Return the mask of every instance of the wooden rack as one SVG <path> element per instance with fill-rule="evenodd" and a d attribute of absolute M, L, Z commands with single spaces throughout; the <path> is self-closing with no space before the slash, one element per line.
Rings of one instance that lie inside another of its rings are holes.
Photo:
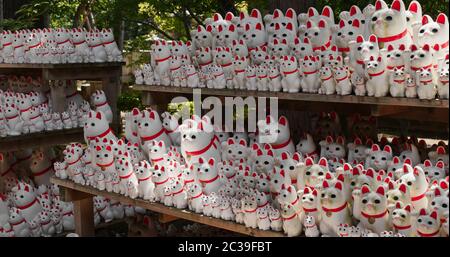
<path fill-rule="evenodd" d="M 250 236 L 265 237 L 277 237 L 284 236 L 282 232 L 269 231 L 265 231 L 257 229 L 252 229 L 240 224 L 234 222 L 205 216 L 200 214 L 194 213 L 188 210 L 169 207 L 159 203 L 154 203 L 139 199 L 132 199 L 119 194 L 99 190 L 92 187 L 80 185 L 68 180 L 63 180 L 52 176 L 51 182 L 63 188 L 65 193 L 66 201 L 74 201 L 74 212 L 76 228 L 76 232 L 81 236 L 94 236 L 94 222 L 93 203 L 92 198 L 97 195 L 118 201 L 124 204 L 129 204 L 140 207 L 144 209 L 171 216 L 207 225 Z"/>
<path fill-rule="evenodd" d="M 120 123 L 120 117 L 117 108 L 117 101 L 121 88 L 120 79 L 122 72 L 122 62 L 116 62 L 112 63 L 89 63 L 67 64 L 0 64 L 0 75 L 24 75 L 41 76 L 43 83 L 49 83 L 50 80 L 97 80 L 102 81 L 102 89 L 104 90 L 113 113 L 113 124 L 110 125 L 117 131 Z M 81 129 L 64 130 L 51 132 L 43 132 L 10 137 L 0 138 L 0 152 L 18 150 L 31 147 L 55 145 L 56 144 L 64 144 L 77 141 L 80 142 L 84 141 L 83 136 L 83 130 Z M 52 95 L 53 100 L 54 109 L 59 112 L 63 111 L 66 105 L 64 97 Z"/>
<path fill-rule="evenodd" d="M 396 130 L 403 131 L 407 128 L 409 133 L 422 137 L 435 137 L 447 140 L 449 129 L 448 130 L 449 100 L 422 100 L 413 98 L 374 97 L 349 95 L 345 96 L 335 95 L 325 95 L 301 93 L 291 93 L 259 91 L 202 88 L 201 93 L 202 97 L 215 96 L 223 100 L 227 97 L 264 97 L 268 98 L 273 97 L 277 97 L 280 109 L 284 109 L 320 112 L 328 112 L 335 111 L 339 113 L 349 114 L 358 113 L 362 115 L 371 115 L 379 119 L 378 128 L 380 132 L 384 131 L 391 132 Z M 164 110 L 173 97 L 178 96 L 185 96 L 192 100 L 193 88 L 188 88 L 165 86 L 141 85 L 133 85 L 131 89 L 142 92 L 143 104 Z"/>

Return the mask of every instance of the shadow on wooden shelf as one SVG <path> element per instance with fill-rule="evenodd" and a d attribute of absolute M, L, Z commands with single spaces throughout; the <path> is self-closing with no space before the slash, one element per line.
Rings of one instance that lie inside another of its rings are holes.
<path fill-rule="evenodd" d="M 205 216 L 183 209 L 183 210 L 171 207 L 168 207 L 162 204 L 149 202 L 141 199 L 132 199 L 119 194 L 103 191 L 90 187 L 81 185 L 68 180 L 62 180 L 52 176 L 51 182 L 61 187 L 70 189 L 74 191 L 82 192 L 93 196 L 98 195 L 111 199 L 113 199 L 125 204 L 129 204 L 159 213 L 164 214 L 199 223 L 246 235 L 260 237 L 280 237 L 285 235 L 281 232 L 269 231 L 265 231 L 257 229 L 252 229 L 240 224 L 234 222 Z"/>
<path fill-rule="evenodd" d="M 403 106 L 411 107 L 434 108 L 449 108 L 449 100 L 424 100 L 409 98 L 378 97 L 361 96 L 349 95 L 345 96 L 335 95 L 322 95 L 318 94 L 296 93 L 272 92 L 226 89 L 214 89 L 202 88 L 201 91 L 202 95 L 207 96 L 238 96 L 245 97 L 249 96 L 260 97 L 276 97 L 281 100 L 333 103 L 358 104 L 370 105 Z M 145 92 L 152 92 L 176 94 L 193 94 L 193 88 L 186 88 L 166 86 L 134 85 L 132 85 L 133 90 Z"/>
<path fill-rule="evenodd" d="M 21 149 L 37 147 L 71 143 L 72 142 L 84 142 L 83 128 L 73 128 L 75 129 L 70 129 L 51 131 L 47 131 L 35 133 L 26 134 L 17 136 L 9 136 L 4 138 L 0 138 L 0 152 L 21 150 Z"/>

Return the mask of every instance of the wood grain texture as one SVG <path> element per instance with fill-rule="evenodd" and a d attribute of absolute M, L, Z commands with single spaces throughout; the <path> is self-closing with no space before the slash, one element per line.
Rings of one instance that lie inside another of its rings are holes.
<path fill-rule="evenodd" d="M 34 133 L 27 134 L 16 136 L 9 136 L 4 138 L 0 138 L 0 152 L 15 151 L 28 148 L 32 148 L 42 146 L 48 146 L 61 144 L 65 144 L 73 142 L 84 142 L 83 128 L 73 128 L 75 129 L 70 129 L 54 131 L 49 131 Z"/>
<path fill-rule="evenodd" d="M 309 102 L 338 103 L 352 104 L 375 105 L 400 106 L 431 108 L 440 108 L 449 109 L 449 100 L 424 100 L 408 98 L 378 97 L 360 96 L 350 95 L 346 96 L 334 95 L 325 95 L 301 93 L 266 92 L 259 91 L 220 89 L 212 89 L 202 88 L 201 92 L 203 96 L 228 96 L 232 97 L 236 96 L 245 97 L 249 96 L 260 97 L 276 97 L 280 100 L 300 101 Z M 134 90 L 145 92 L 152 92 L 178 94 L 192 94 L 193 90 L 192 88 L 187 88 L 163 86 L 133 85 Z"/>
<path fill-rule="evenodd" d="M 277 237 L 284 236 L 284 234 L 280 232 L 270 231 L 266 231 L 248 228 L 243 225 L 230 221 L 209 217 L 192 212 L 188 210 L 183 210 L 165 206 L 159 203 L 153 203 L 139 199 L 132 199 L 119 194 L 111 193 L 86 186 L 80 185 L 68 180 L 62 180 L 52 176 L 51 181 L 52 183 L 64 188 L 68 188 L 94 195 L 98 195 L 106 197 L 110 199 L 116 200 L 122 203 L 141 207 L 148 210 L 168 215 L 195 222 L 200 223 L 246 235 L 261 237 Z"/>

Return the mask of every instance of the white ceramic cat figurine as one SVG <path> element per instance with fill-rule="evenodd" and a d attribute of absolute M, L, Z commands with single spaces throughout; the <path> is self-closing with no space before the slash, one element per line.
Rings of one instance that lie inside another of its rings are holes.
<path fill-rule="evenodd" d="M 339 95 L 347 95 L 351 94 L 352 90 L 352 86 L 350 82 L 349 75 L 348 77 L 349 72 L 347 68 L 347 67 L 342 66 L 338 66 L 333 68 L 334 79 L 336 84 L 336 93 Z"/>
<path fill-rule="evenodd" d="M 323 189 L 320 198 L 321 209 L 320 212 L 320 223 L 319 227 L 322 234 L 333 236 L 337 236 L 338 234 L 337 228 L 339 224 L 350 224 L 351 221 L 350 216 L 350 212 L 348 208 L 343 189 L 343 184 L 339 181 L 337 181 L 334 186 L 330 186 L 327 181 L 324 181 L 322 185 Z"/>
<path fill-rule="evenodd" d="M 367 63 L 366 61 L 366 70 L 368 79 L 366 83 L 366 87 L 368 96 L 382 97 L 387 95 L 389 91 L 388 75 L 385 71 L 386 67 L 384 62 L 381 56 L 379 56 L 375 59 L 372 55 Z"/>
<path fill-rule="evenodd" d="M 306 216 L 303 222 L 303 226 L 305 227 L 305 236 L 308 237 L 319 237 L 320 233 L 318 228 L 317 227 L 315 219 L 313 216 Z"/>
<path fill-rule="evenodd" d="M 284 56 L 281 61 L 280 70 L 282 74 L 282 78 L 281 83 L 283 90 L 283 92 L 287 92 L 294 93 L 299 92 L 300 88 L 300 75 L 298 69 L 298 64 L 297 60 L 295 56 Z"/>
<path fill-rule="evenodd" d="M 437 91 L 436 85 L 435 84 L 433 80 L 433 73 L 431 69 L 422 69 L 417 71 L 416 70 L 416 74 L 417 94 L 420 100 L 421 99 L 425 99 L 430 100 L 435 99 Z"/>
<path fill-rule="evenodd" d="M 108 103 L 106 95 L 104 91 L 102 90 L 97 90 L 91 95 L 92 103 L 95 107 L 96 112 L 97 111 L 101 111 L 105 114 L 107 122 L 111 124 L 113 120 L 113 116 L 111 108 Z"/>
<path fill-rule="evenodd" d="M 377 0 L 375 4 L 375 11 L 372 16 L 371 21 L 371 27 L 373 32 L 378 38 L 381 48 L 383 48 L 386 44 L 390 44 L 396 46 L 403 44 L 407 47 L 412 43 L 412 39 L 410 34 L 408 33 L 408 29 L 406 17 L 406 12 L 404 4 L 402 0 L 394 0 L 389 9 L 387 5 L 383 0 Z"/>
<path fill-rule="evenodd" d="M 302 232 L 302 224 L 298 215 L 297 210 L 291 204 L 287 203 L 281 205 L 281 214 L 283 222 L 283 229 L 285 234 L 289 237 L 299 236 Z"/>
<path fill-rule="evenodd" d="M 360 220 L 359 227 L 369 229 L 376 233 L 380 233 L 383 231 L 390 229 L 390 217 L 388 213 L 387 206 L 387 200 L 384 187 L 380 186 L 375 190 L 377 191 L 373 191 L 367 186 L 363 186 L 361 189 L 361 215 Z"/>
<path fill-rule="evenodd" d="M 335 89 L 336 85 L 335 81 L 333 77 L 333 73 L 331 67 L 327 66 L 324 66 L 320 68 L 320 72 L 321 86 L 318 92 L 319 94 L 323 94 L 330 95 L 335 93 Z"/>
<path fill-rule="evenodd" d="M 399 68 L 395 67 L 390 73 L 389 78 L 389 91 L 391 96 L 394 97 L 403 97 L 405 96 L 406 78 L 406 74 L 404 68 Z"/>

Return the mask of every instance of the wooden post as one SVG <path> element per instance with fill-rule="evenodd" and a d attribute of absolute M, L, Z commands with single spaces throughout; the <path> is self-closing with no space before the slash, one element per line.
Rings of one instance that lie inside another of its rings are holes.
<path fill-rule="evenodd" d="M 75 201 L 73 202 L 74 206 L 75 229 L 75 232 L 80 236 L 94 236 L 95 234 L 94 216 L 93 207 L 93 201 L 92 197 L 91 197 Z"/>
<path fill-rule="evenodd" d="M 109 104 L 112 110 L 113 116 L 113 121 L 111 125 L 117 134 L 119 131 L 120 117 L 119 112 L 117 108 L 117 101 L 119 94 L 120 96 L 121 88 L 120 78 L 121 74 L 121 69 L 119 69 L 114 71 L 113 75 L 107 78 L 103 78 L 102 82 L 102 86 L 103 90 L 105 93 Z"/>
<path fill-rule="evenodd" d="M 59 81 L 52 81 L 52 83 L 50 83 L 51 94 L 53 111 L 58 112 L 60 113 L 65 111 L 66 101 L 65 88 L 65 84 L 66 82 L 62 80 L 57 80 Z"/>
<path fill-rule="evenodd" d="M 80 236 L 95 236 L 95 231 L 93 205 L 93 196 L 94 195 L 68 188 L 64 188 L 65 196 L 65 201 L 72 201 L 74 205 L 75 232 Z"/>

